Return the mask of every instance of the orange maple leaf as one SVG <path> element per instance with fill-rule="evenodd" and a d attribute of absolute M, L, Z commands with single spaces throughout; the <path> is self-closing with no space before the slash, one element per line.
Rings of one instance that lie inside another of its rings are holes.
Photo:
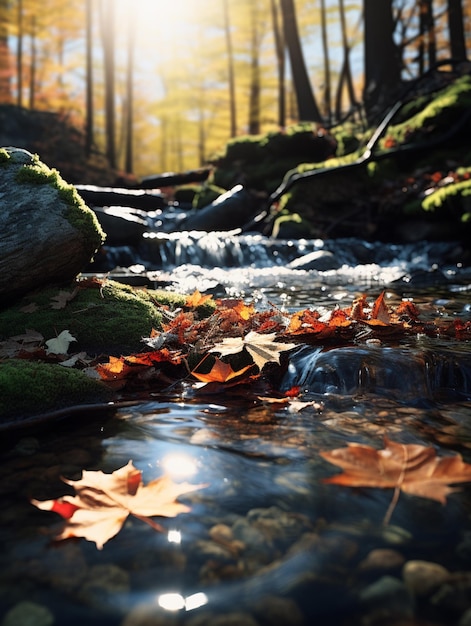
<path fill-rule="evenodd" d="M 185 304 L 185 306 L 191 308 L 195 308 L 199 306 L 212 299 L 212 295 L 203 295 L 196 289 L 192 294 L 187 297 Z"/>
<path fill-rule="evenodd" d="M 378 297 L 375 302 L 372 309 L 370 323 L 373 319 L 378 323 L 385 325 L 390 325 L 390 316 L 388 308 L 384 300 L 385 294 L 384 290 Z"/>
<path fill-rule="evenodd" d="M 215 361 L 211 369 L 208 373 L 202 373 L 194 370 L 191 372 L 195 378 L 205 383 L 215 382 L 224 383 L 243 375 L 246 372 L 253 367 L 252 363 L 236 371 L 234 371 L 231 365 L 222 361 L 220 358 L 215 357 Z"/>
<path fill-rule="evenodd" d="M 153 516 L 174 517 L 181 513 L 190 511 L 189 507 L 176 501 L 177 496 L 206 487 L 202 484 L 175 483 L 167 476 L 163 476 L 143 485 L 141 472 L 130 461 L 127 465 L 109 474 L 98 471 L 84 471 L 80 480 L 75 481 L 63 479 L 64 482 L 75 489 L 76 496 L 67 495 L 55 500 L 38 501 L 32 498 L 31 503 L 42 510 L 55 511 L 67 520 L 62 530 L 55 539 L 61 540 L 73 537 L 82 537 L 95 542 L 98 549 L 102 549 L 104 544 L 119 532 L 128 516 L 131 514 L 147 523 L 156 530 L 164 530 L 149 517 Z"/>
<path fill-rule="evenodd" d="M 326 483 L 355 487 L 360 486 L 367 487 L 394 488 L 396 492 L 383 523 L 388 523 L 400 492 L 431 499 L 445 504 L 447 495 L 457 490 L 449 488 L 449 484 L 471 481 L 471 464 L 464 463 L 460 454 L 438 458 L 434 448 L 415 444 L 404 444 L 391 441 L 386 438 L 384 449 L 378 450 L 367 445 L 348 443 L 348 447 L 320 452 L 321 456 L 329 462 L 342 468 L 345 472 L 323 480 Z"/>

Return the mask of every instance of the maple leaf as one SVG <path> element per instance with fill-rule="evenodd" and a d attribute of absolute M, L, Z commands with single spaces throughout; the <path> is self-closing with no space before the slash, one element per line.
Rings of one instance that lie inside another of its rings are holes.
<path fill-rule="evenodd" d="M 38 308 L 38 306 L 35 302 L 31 302 L 31 303 L 20 308 L 18 310 L 24 313 L 31 313 L 35 312 Z"/>
<path fill-rule="evenodd" d="M 205 487 L 203 484 L 175 483 L 165 475 L 150 482 L 144 487 L 141 472 L 129 461 L 127 465 L 109 474 L 98 471 L 83 471 L 81 479 L 76 481 L 61 479 L 76 490 L 76 496 L 66 495 L 58 499 L 42 501 L 32 499 L 31 503 L 39 509 L 56 512 L 68 521 L 56 539 L 61 540 L 73 537 L 82 537 L 95 543 L 98 549 L 102 549 L 104 544 L 118 533 L 130 514 L 144 521 L 157 530 L 163 529 L 149 517 L 154 516 L 174 517 L 181 513 L 190 511 L 189 507 L 176 501 L 177 496 Z"/>
<path fill-rule="evenodd" d="M 60 290 L 59 293 L 51 298 L 51 308 L 56 309 L 62 309 L 66 307 L 68 303 L 75 298 L 80 288 L 76 287 L 73 291 Z"/>
<path fill-rule="evenodd" d="M 223 356 L 237 353 L 241 351 L 245 348 L 252 357 L 255 363 L 261 371 L 267 362 L 273 362 L 280 363 L 280 353 L 284 351 L 289 350 L 297 346 L 297 344 L 292 344 L 277 342 L 275 341 L 276 333 L 261 334 L 251 330 L 245 337 L 231 338 L 224 338 L 223 341 L 215 345 L 209 352 L 218 352 Z"/>
<path fill-rule="evenodd" d="M 203 304 L 212 299 L 212 295 L 203 295 L 196 289 L 191 295 L 186 298 L 185 306 L 191 308 L 195 308 Z"/>
<path fill-rule="evenodd" d="M 240 369 L 241 370 L 234 371 L 231 365 L 222 361 L 222 360 L 216 357 L 213 365 L 211 369 L 208 373 L 201 373 L 194 370 L 190 373 L 203 383 L 217 382 L 224 383 L 242 375 L 248 370 L 254 366 L 251 364 Z"/>
<path fill-rule="evenodd" d="M 471 464 L 464 463 L 460 454 L 438 458 L 433 447 L 428 447 L 416 444 L 404 444 L 391 441 L 385 438 L 385 447 L 381 451 L 364 444 L 348 443 L 348 447 L 320 452 L 321 456 L 329 462 L 342 468 L 345 472 L 323 480 L 326 483 L 355 487 L 359 486 L 368 487 L 393 488 L 397 491 L 385 518 L 384 523 L 389 521 L 400 491 L 413 495 L 431 499 L 445 504 L 447 495 L 455 491 L 449 484 L 460 483 L 471 481 Z"/>
<path fill-rule="evenodd" d="M 376 319 L 376 323 L 380 323 L 384 325 L 390 325 L 390 315 L 387 306 L 384 301 L 385 292 L 384 294 L 384 290 L 378 297 L 375 302 L 373 306 L 371 315 L 372 319 L 370 322 Z"/>
<path fill-rule="evenodd" d="M 72 336 L 68 330 L 64 330 L 55 338 L 49 340 L 45 342 L 47 347 L 46 354 L 66 354 L 72 341 L 77 341 L 75 337 Z"/>

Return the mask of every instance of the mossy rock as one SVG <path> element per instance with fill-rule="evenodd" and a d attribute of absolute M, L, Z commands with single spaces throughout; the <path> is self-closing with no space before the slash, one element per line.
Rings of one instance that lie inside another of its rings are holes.
<path fill-rule="evenodd" d="M 44 289 L 36 293 L 29 294 L 14 305 L 0 312 L 0 334 L 3 339 L 24 333 L 26 329 L 33 329 L 43 335 L 46 341 L 58 335 L 64 330 L 68 330 L 78 340 L 74 345 L 75 351 L 83 350 L 90 354 L 111 354 L 116 355 L 127 354 L 142 350 L 142 337 L 149 336 L 153 328 L 159 328 L 161 323 L 161 314 L 148 293 L 111 281 L 106 281 L 100 289 L 99 284 L 82 288 L 79 280 L 61 289 Z M 62 291 L 71 293 L 78 287 L 77 295 L 62 308 L 53 309 L 54 299 Z"/>
<path fill-rule="evenodd" d="M 109 402 L 115 394 L 100 381 L 90 378 L 83 372 L 59 365 L 19 359 L 10 359 L 0 363 L 0 424 L 14 417 L 16 422 L 21 422 L 22 418 L 34 415 L 38 415 L 74 406 Z"/>
<path fill-rule="evenodd" d="M 28 295 L 18 302 L 0 312 L 0 340 L 24 333 L 28 329 L 32 329 L 42 334 L 45 340 L 53 338 L 66 329 L 78 340 L 73 345 L 75 352 L 83 350 L 92 355 L 113 355 L 118 356 L 143 351 L 145 347 L 141 339 L 150 336 L 152 329 L 161 329 L 162 315 L 159 305 L 164 305 L 172 309 L 184 307 L 187 297 L 180 294 L 159 290 L 141 290 L 113 281 L 107 280 L 102 283 L 79 280 L 61 289 L 45 289 Z M 56 297 L 62 292 L 73 293 L 76 288 L 78 293 L 62 308 L 56 309 L 52 308 Z M 215 304 L 211 301 L 197 307 L 198 316 L 205 317 L 213 312 Z"/>

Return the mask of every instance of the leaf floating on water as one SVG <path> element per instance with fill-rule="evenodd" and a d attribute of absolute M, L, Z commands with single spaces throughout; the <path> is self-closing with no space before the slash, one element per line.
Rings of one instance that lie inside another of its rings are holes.
<path fill-rule="evenodd" d="M 273 362 L 280 363 L 280 353 L 298 346 L 295 344 L 284 343 L 275 341 L 276 333 L 263 334 L 251 331 L 244 337 L 228 338 L 224 338 L 222 342 L 216 344 L 210 352 L 219 352 L 221 356 L 225 356 L 238 353 L 245 348 L 252 357 L 255 363 L 261 371 L 267 362 Z"/>
<path fill-rule="evenodd" d="M 447 495 L 457 490 L 448 485 L 471 481 L 471 465 L 464 462 L 460 454 L 438 458 L 434 448 L 415 444 L 402 444 L 385 439 L 385 447 L 381 451 L 366 445 L 348 443 L 348 448 L 340 448 L 329 451 L 320 451 L 321 456 L 329 462 L 342 468 L 343 473 L 324 479 L 324 483 L 335 484 L 353 487 L 367 487 L 394 488 L 399 496 L 399 490 L 412 495 L 435 500 L 445 505 Z M 385 518 L 385 523 L 388 522 L 397 499 L 396 495 Z"/>
<path fill-rule="evenodd" d="M 84 471 L 80 480 L 74 481 L 63 479 L 65 483 L 74 487 L 76 496 L 67 495 L 55 500 L 39 501 L 32 498 L 31 503 L 42 510 L 54 511 L 67 520 L 63 530 L 55 539 L 61 540 L 73 537 L 81 537 L 96 543 L 97 549 L 102 549 L 104 544 L 120 531 L 127 517 L 131 514 L 147 523 L 156 530 L 164 530 L 149 517 L 152 516 L 174 517 L 179 514 L 190 511 L 189 507 L 176 501 L 179 495 L 197 490 L 206 486 L 202 484 L 175 483 L 166 475 L 149 482 L 145 487 L 142 482 L 142 474 L 130 461 L 127 465 L 109 474 L 98 471 Z"/>
<path fill-rule="evenodd" d="M 195 370 L 192 371 L 193 376 L 202 382 L 205 383 L 217 382 L 224 383 L 241 376 L 254 366 L 250 364 L 238 370 L 234 371 L 231 365 L 222 361 L 221 359 L 215 358 L 215 361 L 211 369 L 208 373 L 202 373 Z"/>

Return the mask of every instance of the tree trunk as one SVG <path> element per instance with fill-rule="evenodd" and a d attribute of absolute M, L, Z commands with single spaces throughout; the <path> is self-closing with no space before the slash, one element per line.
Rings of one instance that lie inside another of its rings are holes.
<path fill-rule="evenodd" d="M 280 26 L 277 2 L 276 0 L 271 0 L 271 9 L 275 48 L 277 62 L 278 84 L 278 124 L 282 129 L 286 124 L 286 96 L 285 73 L 285 48 L 282 30 Z"/>
<path fill-rule="evenodd" d="M 17 80 L 17 105 L 22 108 L 23 102 L 23 34 L 24 36 L 23 27 L 23 0 L 18 0 L 17 11 L 17 37 L 16 58 Z"/>
<path fill-rule="evenodd" d="M 258 11 L 258 7 L 257 2 L 253 2 L 252 6 L 251 35 L 251 54 L 249 100 L 249 113 L 248 130 L 249 134 L 255 135 L 260 133 L 260 102 L 261 90 L 259 38 Z"/>
<path fill-rule="evenodd" d="M 228 80 L 230 117 L 230 137 L 236 137 L 237 133 L 236 93 L 235 84 L 234 59 L 233 46 L 232 41 L 231 26 L 229 10 L 229 0 L 223 0 L 224 22 L 224 27 L 226 43 Z"/>
<path fill-rule="evenodd" d="M 128 16 L 128 35 L 126 79 L 126 107 L 125 152 L 125 170 L 128 174 L 133 172 L 133 83 L 134 61 L 136 27 L 135 18 L 135 10 L 131 6 Z"/>
<path fill-rule="evenodd" d="M 86 156 L 90 157 L 94 141 L 94 118 L 93 95 L 93 56 L 92 52 L 93 32 L 93 20 L 92 16 L 93 8 L 93 0 L 86 0 L 86 99 L 85 148 Z"/>
<path fill-rule="evenodd" d="M 448 23 L 451 57 L 455 59 L 467 59 L 465 34 L 464 29 L 464 17 L 463 13 L 462 0 L 448 0 Z"/>
<path fill-rule="evenodd" d="M 115 131 L 116 127 L 115 116 L 115 63 L 114 59 L 115 49 L 114 37 L 115 25 L 115 5 L 114 0 L 103 0 L 101 5 L 102 11 L 101 18 L 103 38 L 104 68 L 105 94 L 105 125 L 106 147 L 106 155 L 110 166 L 114 169 L 117 167 L 116 156 L 116 144 Z"/>
<path fill-rule="evenodd" d="M 35 108 L 36 74 L 37 55 L 36 34 L 36 17 L 34 14 L 31 18 L 31 63 L 30 72 L 29 95 L 29 108 L 33 110 Z"/>
<path fill-rule="evenodd" d="M 321 0 L 320 3 L 321 25 L 322 41 L 322 45 L 324 61 L 324 114 L 329 125 L 331 122 L 331 79 L 327 32 L 327 24 L 325 0 Z"/>
<path fill-rule="evenodd" d="M 364 56 L 365 70 L 364 101 L 367 115 L 370 121 L 374 121 L 375 116 L 388 106 L 397 93 L 400 83 L 401 74 L 400 57 L 393 39 L 394 25 L 392 10 L 392 0 L 364 0 Z"/>
<path fill-rule="evenodd" d="M 316 102 L 307 70 L 301 45 L 298 29 L 294 4 L 294 0 L 280 0 L 280 6 L 282 12 L 284 35 L 289 55 L 294 87 L 297 103 L 299 120 L 306 121 L 322 122 L 322 118 Z"/>
<path fill-rule="evenodd" d="M 342 40 L 343 58 L 342 67 L 337 89 L 336 100 L 336 105 L 335 112 L 337 120 L 341 119 L 342 115 L 342 93 L 344 82 L 346 85 L 350 110 L 357 106 L 352 76 L 350 61 L 350 46 L 348 41 L 347 32 L 344 0 L 339 0 L 339 12 Z"/>

